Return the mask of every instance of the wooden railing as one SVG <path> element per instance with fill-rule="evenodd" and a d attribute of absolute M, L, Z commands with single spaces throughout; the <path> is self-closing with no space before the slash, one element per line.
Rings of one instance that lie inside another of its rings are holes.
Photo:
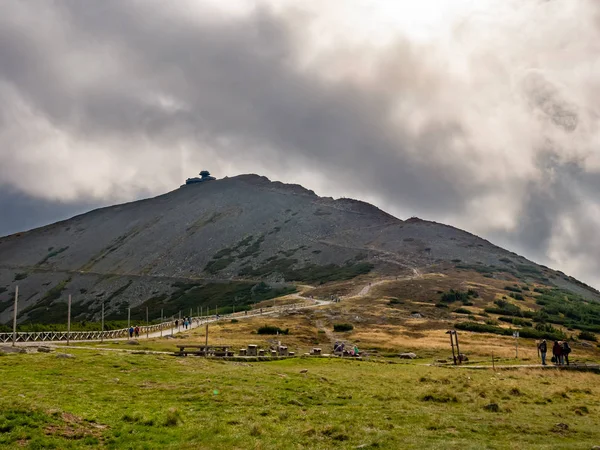
<path fill-rule="evenodd" d="M 15 336 L 12 332 L 0 333 L 0 343 L 13 343 L 13 335 L 16 343 L 38 342 L 83 341 L 90 341 L 106 339 L 109 340 L 129 337 L 129 328 L 122 328 L 124 329 L 105 331 L 54 331 L 32 332 L 17 332 Z M 175 327 L 175 320 L 170 320 L 163 323 L 145 326 L 140 326 L 140 337 L 146 337 L 148 334 Z M 280 305 L 262 308 L 264 313 L 269 313 L 275 310 L 279 309 L 280 311 L 299 308 L 307 305 L 304 303 L 296 303 L 294 304 Z M 242 311 L 236 313 L 219 316 L 220 320 L 227 318 L 246 317 L 258 316 L 262 314 L 255 310 L 248 313 Z M 211 322 L 215 320 L 206 316 L 191 318 L 195 322 L 205 323 L 207 321 Z M 182 321 L 179 320 L 178 332 L 182 330 Z"/>
<path fill-rule="evenodd" d="M 72 340 L 73 341 L 78 341 L 125 338 L 129 336 L 129 328 L 105 331 L 54 331 L 32 332 L 17 332 L 15 336 L 13 333 L 0 333 L 0 343 L 13 342 L 13 335 L 15 338 L 15 342 L 51 342 Z M 170 321 L 159 324 L 144 326 L 140 326 L 140 336 L 157 331 L 163 330 L 174 326 L 174 321 Z"/>

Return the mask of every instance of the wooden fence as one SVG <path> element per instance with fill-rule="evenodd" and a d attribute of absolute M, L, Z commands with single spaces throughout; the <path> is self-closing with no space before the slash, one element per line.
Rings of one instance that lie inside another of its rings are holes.
<path fill-rule="evenodd" d="M 17 332 L 15 342 L 57 342 L 70 340 L 71 341 L 92 341 L 96 340 L 125 338 L 129 336 L 128 327 L 123 329 L 106 331 L 54 331 L 32 332 Z M 144 337 L 147 334 L 174 327 L 175 320 L 147 326 L 140 326 L 140 337 Z M 265 307 L 263 312 L 267 313 L 277 310 L 283 311 L 296 309 L 306 305 L 302 303 L 280 305 L 273 307 Z M 262 315 L 255 310 L 248 314 L 244 311 L 220 316 L 220 319 Z M 0 333 L 0 343 L 12 343 L 14 334 L 11 332 Z M 194 321 L 200 321 L 203 323 L 207 321 L 214 321 L 206 316 L 193 318 Z M 182 327 L 182 321 L 179 319 L 179 331 Z"/>

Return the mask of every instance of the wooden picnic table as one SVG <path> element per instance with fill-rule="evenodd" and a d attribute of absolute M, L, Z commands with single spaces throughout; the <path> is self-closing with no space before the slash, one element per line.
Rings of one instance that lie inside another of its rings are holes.
<path fill-rule="evenodd" d="M 230 356 L 234 356 L 234 352 L 229 349 L 233 346 L 231 345 L 209 345 L 183 344 L 176 345 L 179 349 L 179 351 L 174 353 L 179 356 L 187 356 L 188 354 L 204 356 L 226 357 Z"/>

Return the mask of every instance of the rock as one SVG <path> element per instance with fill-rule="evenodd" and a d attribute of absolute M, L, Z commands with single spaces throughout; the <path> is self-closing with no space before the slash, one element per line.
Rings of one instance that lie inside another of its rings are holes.
<path fill-rule="evenodd" d="M 417 355 L 414 353 L 402 353 L 398 356 L 402 359 L 413 359 L 417 358 Z"/>
<path fill-rule="evenodd" d="M 489 405 L 484 406 L 484 408 L 486 411 L 495 412 L 499 412 L 500 410 L 500 408 L 498 404 L 494 403 L 487 404 Z"/>
<path fill-rule="evenodd" d="M 600 446 L 594 446 L 590 449 L 593 450 L 600 450 Z"/>
<path fill-rule="evenodd" d="M 303 374 L 308 373 L 308 369 L 303 369 L 299 372 Z"/>
<path fill-rule="evenodd" d="M 464 362 L 468 362 L 469 361 L 468 357 L 464 354 L 460 354 L 459 356 L 459 360 Z"/>
<path fill-rule="evenodd" d="M 128 345 L 140 345 L 138 341 L 136 340 L 129 340 L 125 343 Z"/>
<path fill-rule="evenodd" d="M 551 430 L 552 432 L 559 433 L 567 432 L 569 430 L 569 426 L 567 424 L 563 423 L 556 423 Z"/>
<path fill-rule="evenodd" d="M 64 353 L 57 353 L 56 356 L 57 358 L 70 359 L 74 358 L 76 357 L 72 354 Z"/>
<path fill-rule="evenodd" d="M 41 346 L 37 348 L 37 351 L 43 353 L 50 353 L 54 351 L 55 350 L 51 348 L 46 346 Z"/>
<path fill-rule="evenodd" d="M 411 318 L 422 318 L 423 316 L 419 313 L 413 313 L 412 315 L 411 313 Z"/>
<path fill-rule="evenodd" d="M 1 347 L 0 348 L 0 353 L 27 353 L 26 349 L 21 347 L 3 346 Z"/>

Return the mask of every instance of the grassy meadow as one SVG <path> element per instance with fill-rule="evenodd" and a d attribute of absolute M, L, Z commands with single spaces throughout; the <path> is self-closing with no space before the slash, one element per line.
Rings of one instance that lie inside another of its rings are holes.
<path fill-rule="evenodd" d="M 470 360 L 464 367 L 454 368 L 448 363 L 451 353 L 447 332 L 459 323 L 476 322 L 503 331 L 518 326 L 503 317 L 539 332 L 549 331 L 526 325 L 528 320 L 571 338 L 573 363 L 599 363 L 600 351 L 594 339 L 581 339 L 577 334 L 589 328 L 592 338 L 596 307 L 572 296 L 563 298 L 570 309 L 563 309 L 561 292 L 489 279 L 481 275 L 456 273 L 452 275 L 430 274 L 414 279 L 356 279 L 315 287 L 301 286 L 302 293 L 319 298 L 346 295 L 341 302 L 309 309 L 282 309 L 275 314 L 233 320 L 229 317 L 209 325 L 209 344 L 230 344 L 235 351 L 252 343 L 267 350 L 279 341 L 300 356 L 317 346 L 329 354 L 336 340 L 360 348 L 363 360 L 300 357 L 273 361 L 236 360 L 232 362 L 144 351 L 174 352 L 178 343 L 201 344 L 206 339 L 204 327 L 161 338 L 128 342 L 82 343 L 50 353 L 0 354 L 0 449 L 70 449 L 87 448 L 126 449 L 350 449 L 361 448 L 398 449 L 588 449 L 600 444 L 600 373 L 534 367 L 479 369 L 475 366 L 496 364 L 506 366 L 539 364 L 535 339 L 519 339 L 519 359 L 515 358 L 515 340 L 507 334 L 459 331 L 461 350 Z M 266 325 L 290 331 L 284 335 L 260 335 L 258 329 Z M 400 352 L 415 352 L 419 358 L 405 361 L 397 357 Z M 298 301 L 293 295 L 276 300 L 277 306 Z M 334 325 L 351 324 L 351 331 L 335 332 Z M 374 286 L 364 295 L 364 287 L 370 280 Z M 72 353 L 72 358 L 59 357 L 64 352 Z M 272 306 L 269 299 L 258 307 Z"/>
<path fill-rule="evenodd" d="M 59 449 L 85 448 L 144 449 L 211 449 L 392 448 L 480 449 L 485 448 L 557 448 L 588 449 L 600 442 L 600 393 L 599 374 L 552 370 L 527 370 L 493 371 L 432 367 L 411 363 L 395 364 L 322 358 L 298 358 L 269 362 L 224 362 L 194 357 L 180 358 L 164 355 L 69 349 L 75 358 L 58 358 L 56 353 L 10 354 L 0 357 L 0 448 Z"/>

